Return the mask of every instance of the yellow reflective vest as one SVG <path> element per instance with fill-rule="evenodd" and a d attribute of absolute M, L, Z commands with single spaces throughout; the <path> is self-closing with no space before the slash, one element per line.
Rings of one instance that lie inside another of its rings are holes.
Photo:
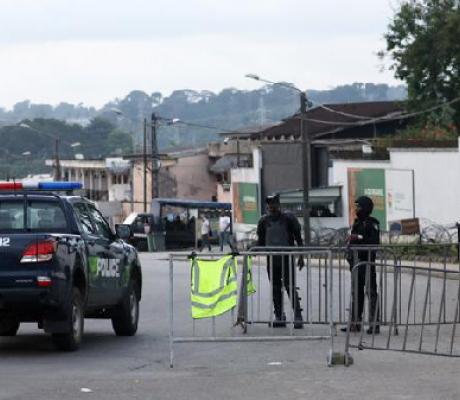
<path fill-rule="evenodd" d="M 231 255 L 215 260 L 200 260 L 196 258 L 192 258 L 191 279 L 191 295 L 192 319 L 206 318 L 220 315 L 235 307 L 237 302 L 237 268 L 236 259 Z"/>
<path fill-rule="evenodd" d="M 247 290 L 247 294 L 250 295 L 254 294 L 256 291 L 255 285 L 253 284 L 252 273 L 252 257 L 248 257 L 248 269 L 246 279 Z"/>

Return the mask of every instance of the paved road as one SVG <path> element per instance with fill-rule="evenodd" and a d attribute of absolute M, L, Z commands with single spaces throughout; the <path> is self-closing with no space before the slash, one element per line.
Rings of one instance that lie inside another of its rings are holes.
<path fill-rule="evenodd" d="M 168 290 L 168 262 L 160 260 L 164 255 L 141 254 L 144 271 L 144 293 L 139 334 L 131 338 L 119 338 L 114 335 L 109 322 L 88 320 L 85 327 L 86 333 L 82 349 L 76 353 L 60 353 L 55 351 L 48 337 L 31 325 L 23 325 L 17 338 L 0 338 L 0 399 L 112 399 L 201 399 L 332 399 L 355 398 L 382 399 L 458 399 L 460 395 L 458 376 L 460 359 L 372 351 L 354 352 L 355 365 L 348 368 L 341 367 L 327 368 L 325 360 L 329 342 L 251 343 L 199 343 L 177 344 L 175 348 L 175 368 L 169 369 L 167 294 Z M 183 280 L 185 288 L 188 277 L 188 270 L 185 264 L 183 271 L 178 272 L 178 280 Z M 89 393 L 82 392 L 82 388 L 91 389 Z"/>

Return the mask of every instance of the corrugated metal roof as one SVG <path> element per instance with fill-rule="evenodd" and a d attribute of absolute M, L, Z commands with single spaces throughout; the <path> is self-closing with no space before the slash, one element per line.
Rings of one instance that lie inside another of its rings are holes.
<path fill-rule="evenodd" d="M 339 132 L 350 128 L 354 126 L 359 127 L 368 125 L 389 122 L 385 121 L 376 122 L 372 119 L 386 117 L 391 121 L 398 120 L 398 116 L 405 112 L 404 104 L 400 102 L 388 101 L 370 102 L 351 103 L 331 104 L 318 106 L 307 110 L 306 115 L 307 120 L 304 126 L 311 137 L 320 137 Z M 282 121 L 282 123 L 254 133 L 250 135 L 250 139 L 260 140 L 264 139 L 299 138 L 300 134 L 300 114 L 298 113 Z M 363 118 L 353 117 L 358 116 Z"/>

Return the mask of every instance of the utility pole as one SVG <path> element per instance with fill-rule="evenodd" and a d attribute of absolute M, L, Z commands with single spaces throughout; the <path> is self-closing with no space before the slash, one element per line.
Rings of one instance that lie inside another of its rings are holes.
<path fill-rule="evenodd" d="M 147 121 L 145 117 L 144 119 L 143 132 L 143 206 L 144 212 L 147 212 Z"/>
<path fill-rule="evenodd" d="M 53 178 L 57 181 L 61 180 L 61 172 L 59 156 L 59 138 L 56 138 L 55 141 L 55 178 Z"/>
<path fill-rule="evenodd" d="M 307 100 L 305 92 L 300 92 L 300 131 L 302 151 L 302 169 L 303 191 L 303 224 L 305 245 L 309 246 L 311 243 L 310 217 L 309 196 L 309 192 L 311 185 L 311 144 L 306 121 L 305 121 L 307 105 Z"/>
<path fill-rule="evenodd" d="M 255 74 L 247 74 L 246 77 L 254 80 L 285 87 L 291 90 L 297 91 L 300 95 L 300 135 L 302 150 L 302 172 L 303 194 L 303 218 L 304 240 L 307 246 L 311 244 L 310 219 L 309 194 L 309 190 L 311 186 L 311 141 L 306 123 L 307 101 L 306 93 L 295 86 L 294 85 L 281 82 L 275 82 L 262 78 Z"/>
<path fill-rule="evenodd" d="M 237 150 L 236 148 L 237 154 L 237 168 L 241 167 L 240 166 L 240 143 L 238 137 L 236 140 L 236 144 Z"/>
<path fill-rule="evenodd" d="M 157 119 L 155 113 L 152 113 L 151 116 L 151 175 L 151 195 L 152 199 L 156 197 L 160 197 L 159 178 L 159 170 L 158 165 L 159 159 L 157 137 Z"/>

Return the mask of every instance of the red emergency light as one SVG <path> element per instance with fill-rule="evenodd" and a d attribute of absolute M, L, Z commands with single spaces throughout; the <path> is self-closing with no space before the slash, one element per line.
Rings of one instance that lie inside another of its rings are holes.
<path fill-rule="evenodd" d="M 39 190 L 62 191 L 77 190 L 82 188 L 82 183 L 78 182 L 56 181 L 48 182 L 24 181 L 22 182 L 0 182 L 0 191 L 6 191 L 29 190 Z"/>
<path fill-rule="evenodd" d="M 0 182 L 0 190 L 21 190 L 23 187 L 22 182 Z"/>

